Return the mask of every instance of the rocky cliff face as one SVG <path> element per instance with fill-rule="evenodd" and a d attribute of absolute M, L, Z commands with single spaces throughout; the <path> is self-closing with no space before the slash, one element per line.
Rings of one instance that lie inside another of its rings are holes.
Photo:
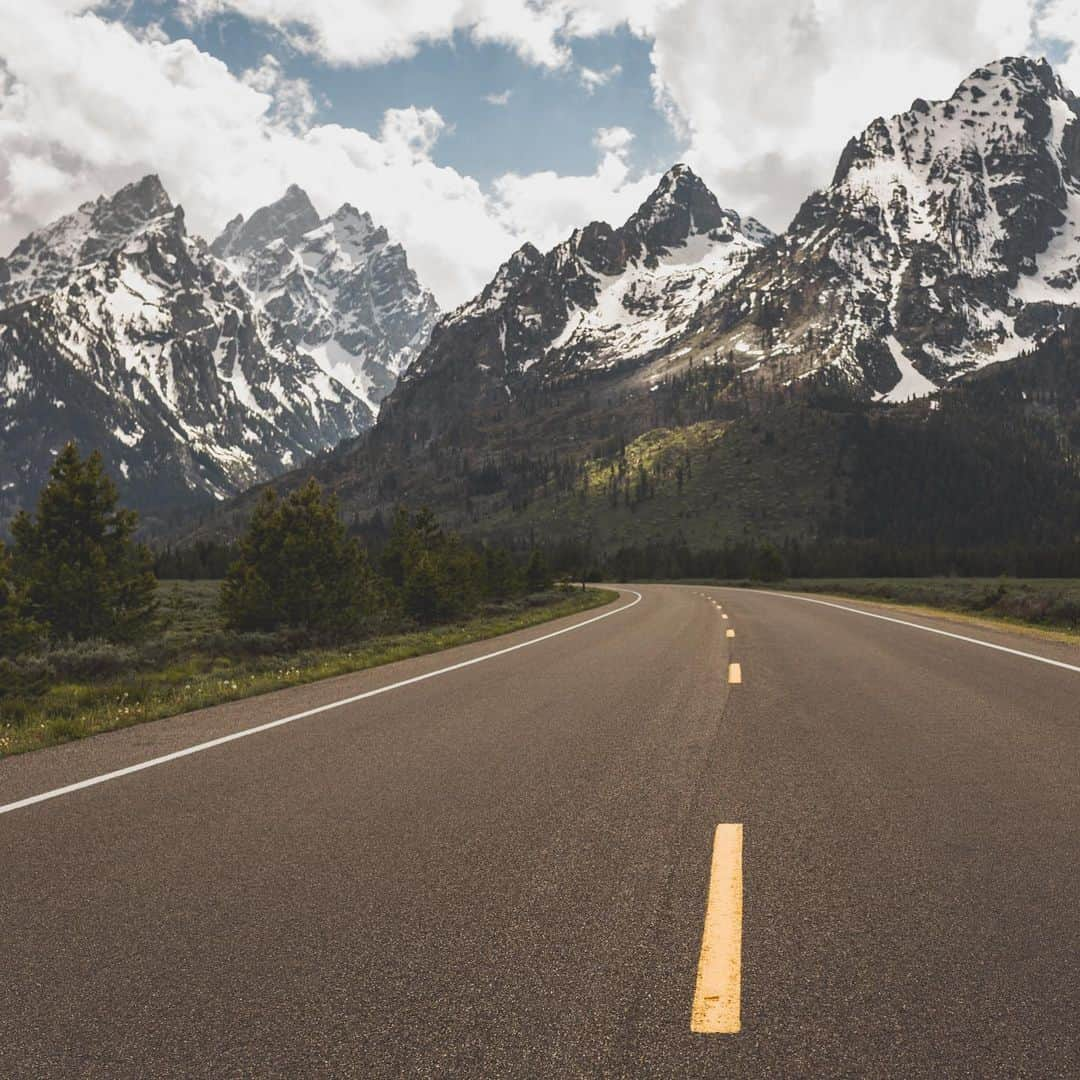
<path fill-rule="evenodd" d="M 148 177 L 106 199 L 100 199 L 25 239 L 5 262 L 0 314 L 0 519 L 35 495 L 57 450 L 71 437 L 102 452 L 132 502 L 144 508 L 209 495 L 222 498 L 292 466 L 358 432 L 369 414 L 360 398 L 297 348 L 283 329 L 254 306 L 248 292 L 199 239 L 187 235 L 181 208 L 173 206 L 156 177 Z"/>
<path fill-rule="evenodd" d="M 761 381 L 782 385 L 828 368 L 859 395 L 894 401 L 927 394 L 956 376 L 1014 356 L 1043 340 L 1080 300 L 1080 104 L 1042 60 L 1008 58 L 973 72 L 946 102 L 915 101 L 907 112 L 874 122 L 845 148 L 830 187 L 809 197 L 778 244 L 754 261 L 706 313 L 704 339 L 716 355 L 725 356 Z"/>
<path fill-rule="evenodd" d="M 305 192 L 293 185 L 279 201 L 254 213 L 248 221 L 236 217 L 211 246 L 247 287 L 260 311 L 276 321 L 296 347 L 310 354 L 330 377 L 344 384 L 365 402 L 372 415 L 399 377 L 427 343 L 438 309 L 432 294 L 421 287 L 401 245 L 391 242 L 385 229 L 375 225 L 370 216 L 346 203 L 328 218 L 321 220 Z"/>
<path fill-rule="evenodd" d="M 712 299 L 746 264 L 751 255 L 771 240 L 771 233 L 757 222 L 721 207 L 703 182 L 686 165 L 675 165 L 645 202 L 620 228 L 595 221 L 544 254 L 528 243 L 511 256 L 480 295 L 438 321 L 429 345 L 405 375 L 383 410 L 389 415 L 410 409 L 423 411 L 431 431 L 460 418 L 460 411 L 513 398 L 522 386 L 543 386 L 566 376 L 597 374 L 639 365 L 669 349 L 679 339 L 702 304 Z"/>

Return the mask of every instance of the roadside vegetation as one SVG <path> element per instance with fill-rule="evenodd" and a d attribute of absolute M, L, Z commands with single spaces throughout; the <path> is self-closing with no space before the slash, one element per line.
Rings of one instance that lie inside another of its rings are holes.
<path fill-rule="evenodd" d="M 828 579 L 790 579 L 781 586 L 792 591 L 843 596 L 911 606 L 934 608 L 961 614 L 992 618 L 1023 625 L 1064 630 L 1080 635 L 1080 579 L 1019 579 L 1000 577 L 996 578 Z"/>
<path fill-rule="evenodd" d="M 280 499 L 271 491 L 263 495 L 223 580 L 158 582 L 150 550 L 135 541 L 136 516 L 118 506 L 117 495 L 97 453 L 83 459 L 71 444 L 58 457 L 34 514 L 23 514 L 12 524 L 13 548 L 0 547 L 0 756 L 410 657 L 520 629 L 609 602 L 612 592 L 556 590 L 545 560 L 537 550 L 517 559 L 506 549 L 471 545 L 441 527 L 429 512 L 397 511 L 381 546 L 374 550 L 346 532 L 336 502 L 312 482 Z"/>

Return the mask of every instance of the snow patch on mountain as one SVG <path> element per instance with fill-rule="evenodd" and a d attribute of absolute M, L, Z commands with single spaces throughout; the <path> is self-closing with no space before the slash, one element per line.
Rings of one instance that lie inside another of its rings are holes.
<path fill-rule="evenodd" d="M 391 241 L 385 229 L 375 224 L 369 215 L 346 203 L 326 219 L 321 220 L 304 191 L 293 185 L 279 201 L 255 212 L 249 222 L 235 218 L 211 247 L 247 287 L 258 309 L 277 321 L 295 346 L 311 355 L 332 382 L 344 384 L 363 401 L 373 416 L 380 402 L 428 340 L 438 309 L 432 294 L 421 287 L 401 245 Z"/>
<path fill-rule="evenodd" d="M 0 298 L 0 408 L 5 434 L 0 463 L 19 479 L 0 502 L 3 516 L 40 485 L 56 450 L 72 437 L 103 452 L 107 465 L 119 470 L 142 506 L 208 495 L 221 499 L 356 434 L 370 417 L 363 401 L 292 344 L 280 326 L 253 305 L 247 291 L 200 239 L 187 235 L 181 208 L 172 205 L 155 177 L 149 177 L 40 230 L 18 246 L 4 266 L 12 268 Z"/>
<path fill-rule="evenodd" d="M 973 72 L 946 102 L 915 101 L 907 112 L 874 122 L 844 149 L 831 187 L 808 198 L 783 238 L 733 283 L 708 313 L 712 348 L 719 354 L 749 352 L 762 358 L 757 378 L 778 383 L 829 367 L 860 392 L 883 400 L 916 387 L 926 394 L 949 380 L 1032 347 L 1061 325 L 1064 309 L 1080 304 L 1080 105 L 1043 60 L 1007 58 Z M 913 383 L 909 365 L 922 380 Z"/>

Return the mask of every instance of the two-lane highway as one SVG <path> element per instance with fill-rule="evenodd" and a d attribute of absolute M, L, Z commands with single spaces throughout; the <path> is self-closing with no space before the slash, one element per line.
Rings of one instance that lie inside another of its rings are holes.
<path fill-rule="evenodd" d="M 928 618 L 872 619 L 868 605 L 827 606 L 773 593 L 642 585 L 609 608 L 516 635 L 0 762 L 0 835 L 0 994 L 5 1018 L 0 1077 L 107 1076 L 1072 1076 L 1080 1056 L 1080 829 L 1080 649 Z M 172 754 L 172 759 L 38 801 L 25 801 Z M 736 986 L 738 1032 L 724 1033 L 722 996 Z"/>

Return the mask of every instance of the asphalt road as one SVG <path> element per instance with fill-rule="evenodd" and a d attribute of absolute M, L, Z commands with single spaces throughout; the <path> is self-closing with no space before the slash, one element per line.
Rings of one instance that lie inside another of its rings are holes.
<path fill-rule="evenodd" d="M 735 590 L 648 586 L 636 605 L 552 638 L 552 630 L 593 620 L 595 612 L 512 636 L 0 762 L 0 806 L 542 637 L 532 645 L 0 815 L 0 1077 L 614 1076 L 713 1077 L 1076 1077 L 1080 1064 L 1080 671 L 817 603 Z M 705 921 L 714 828 L 719 822 L 743 825 L 740 1032 L 696 1035 L 689 1027 Z M 914 616 L 909 621 L 1080 667 L 1080 649 L 1035 638 Z M 742 684 L 729 685 L 729 663 L 740 664 Z"/>

